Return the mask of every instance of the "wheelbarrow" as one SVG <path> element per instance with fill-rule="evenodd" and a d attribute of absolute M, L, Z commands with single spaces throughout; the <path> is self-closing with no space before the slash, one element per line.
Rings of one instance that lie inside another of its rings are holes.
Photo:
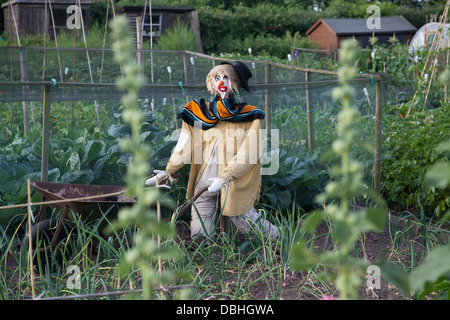
<path fill-rule="evenodd" d="M 32 226 L 29 234 L 32 236 L 33 250 L 36 246 L 36 240 L 39 235 L 50 232 L 51 234 L 48 245 L 40 248 L 41 254 L 47 250 L 56 248 L 64 236 L 63 228 L 70 220 L 74 220 L 74 216 L 69 213 L 77 214 L 89 221 L 94 221 L 102 218 L 107 211 L 109 219 L 115 219 L 120 209 L 125 206 L 131 206 L 137 200 L 128 198 L 124 195 L 125 187 L 104 185 L 89 185 L 41 182 L 31 181 L 30 183 L 34 188 L 43 198 L 43 202 L 48 201 L 50 207 L 63 210 L 57 219 L 47 219 L 44 216 L 45 205 L 41 207 L 39 214 L 39 221 Z M 201 194 L 207 190 L 209 186 L 206 186 L 194 195 L 192 199 L 186 203 L 177 215 L 177 220 L 181 218 Z M 220 219 L 219 231 L 229 232 L 229 220 L 222 216 Z M 108 223 L 107 221 L 102 221 L 98 227 L 98 231 L 101 236 L 104 236 L 103 232 Z M 25 244 L 29 241 L 26 236 L 21 243 Z M 177 178 L 180 174 L 176 174 L 171 177 Z"/>
<path fill-rule="evenodd" d="M 39 213 L 39 221 L 32 226 L 29 234 L 31 235 L 33 243 L 33 250 L 36 246 L 35 241 L 39 235 L 51 233 L 49 244 L 39 249 L 42 253 L 51 248 L 55 248 L 60 242 L 63 231 L 64 224 L 74 219 L 74 216 L 68 213 L 74 213 L 79 215 L 87 221 L 93 221 L 102 218 L 107 211 L 108 219 L 114 219 L 121 207 L 132 205 L 137 200 L 128 198 L 124 195 L 125 187 L 104 185 L 89 185 L 58 183 L 30 181 L 30 185 L 43 197 L 43 203 L 47 202 L 51 208 L 63 210 L 56 219 L 46 219 L 44 212 L 45 212 L 47 204 L 43 205 Z M 104 220 L 99 224 L 98 229 L 99 234 L 104 236 L 103 232 L 108 222 Z M 27 237 L 24 237 L 23 243 L 28 242 Z"/>

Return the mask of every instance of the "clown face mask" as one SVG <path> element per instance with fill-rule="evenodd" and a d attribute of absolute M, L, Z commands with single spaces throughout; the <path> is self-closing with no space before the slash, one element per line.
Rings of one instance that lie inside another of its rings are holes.
<path fill-rule="evenodd" d="M 214 80 L 213 85 L 217 92 L 221 97 L 223 99 L 227 98 L 231 93 L 232 92 L 231 81 L 228 76 L 224 73 L 220 73 L 215 76 Z"/>
<path fill-rule="evenodd" d="M 208 73 L 206 80 L 206 85 L 209 92 L 214 96 L 218 95 L 223 99 L 229 98 L 234 93 L 238 92 L 242 86 L 240 78 L 238 73 L 231 65 L 227 64 L 222 64 L 215 67 Z"/>

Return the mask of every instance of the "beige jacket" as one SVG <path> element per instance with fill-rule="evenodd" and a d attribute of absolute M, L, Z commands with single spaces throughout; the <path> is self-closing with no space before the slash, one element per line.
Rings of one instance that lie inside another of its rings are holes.
<path fill-rule="evenodd" d="M 187 164 L 191 164 L 187 189 L 188 193 L 187 198 L 192 197 L 195 187 L 205 168 L 216 142 L 217 146 L 220 177 L 229 181 L 229 186 L 221 190 L 220 201 L 224 216 L 234 216 L 246 213 L 259 200 L 261 185 L 261 170 L 262 140 L 260 119 L 247 122 L 239 122 L 219 121 L 215 127 L 207 130 L 192 127 L 183 121 L 181 134 L 177 144 L 166 167 L 166 172 L 171 175 Z"/>

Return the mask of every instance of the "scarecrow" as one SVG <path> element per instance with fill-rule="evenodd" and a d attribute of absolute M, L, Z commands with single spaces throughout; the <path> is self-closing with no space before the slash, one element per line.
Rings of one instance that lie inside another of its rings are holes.
<path fill-rule="evenodd" d="M 250 70 L 241 60 L 233 63 L 224 63 L 211 69 L 206 78 L 207 89 L 213 96 L 208 104 L 204 99 L 189 101 L 177 116 L 183 120 L 180 136 L 167 165 L 164 171 L 155 170 L 156 175 L 146 181 L 146 185 L 155 185 L 156 179 L 160 181 L 173 174 L 186 164 L 191 163 L 187 190 L 191 197 L 207 186 L 210 187 L 196 199 L 191 212 L 191 238 L 199 244 L 208 236 L 214 233 L 215 225 L 214 221 L 215 215 L 221 213 L 229 218 L 238 229 L 245 232 L 256 230 L 263 232 L 265 236 L 277 238 L 279 234 L 278 229 L 262 217 L 260 212 L 255 210 L 254 205 L 259 199 L 262 165 L 260 159 L 262 151 L 261 122 L 265 115 L 261 109 L 244 103 L 237 103 L 235 97 L 241 88 L 249 92 L 248 80 L 253 76 Z M 217 209 L 220 202 L 220 213 Z"/>

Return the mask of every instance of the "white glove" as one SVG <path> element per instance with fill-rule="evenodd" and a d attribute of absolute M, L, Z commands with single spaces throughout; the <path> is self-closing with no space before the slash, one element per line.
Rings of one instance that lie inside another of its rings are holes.
<path fill-rule="evenodd" d="M 154 170 L 154 172 L 156 175 L 146 180 L 146 182 L 145 182 L 147 186 L 152 186 L 156 185 L 156 179 L 158 179 L 158 182 L 161 182 L 163 178 L 164 178 L 169 174 L 165 171 L 159 170 Z"/>
<path fill-rule="evenodd" d="M 211 178 L 207 180 L 210 181 L 212 181 L 212 183 L 208 189 L 209 192 L 214 193 L 220 191 L 224 186 L 226 181 L 224 179 L 220 178 Z"/>

